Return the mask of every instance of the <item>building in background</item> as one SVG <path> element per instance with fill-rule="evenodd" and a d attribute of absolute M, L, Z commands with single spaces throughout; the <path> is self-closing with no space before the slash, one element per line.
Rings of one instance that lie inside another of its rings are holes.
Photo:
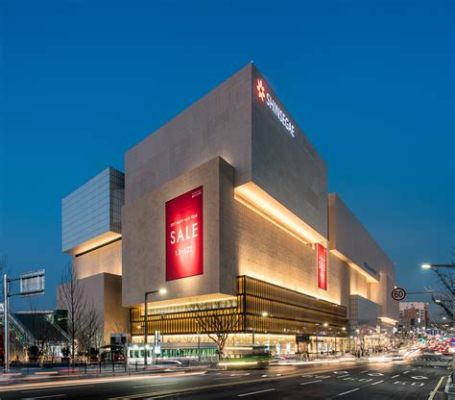
<path fill-rule="evenodd" d="M 215 321 L 231 332 L 227 347 L 256 344 L 267 345 L 275 353 L 311 352 L 345 350 L 354 346 L 379 347 L 397 322 L 399 308 L 389 295 L 395 283 L 394 267 L 391 261 L 337 194 L 328 194 L 326 165 L 254 64 L 249 64 L 197 102 L 127 152 L 125 158 L 125 175 L 109 167 L 63 200 L 62 224 L 63 250 L 72 256 L 75 271 L 89 301 L 96 304 L 103 317 L 106 342 L 111 333 L 127 332 L 133 345 L 144 345 L 144 324 L 148 323 L 149 345 L 159 344 L 161 355 L 193 355 L 196 348 L 215 351 L 206 334 L 210 329 L 203 321 Z M 145 317 L 144 293 L 166 287 L 167 295 L 152 294 Z"/>
<path fill-rule="evenodd" d="M 408 333 L 425 333 L 426 328 L 429 326 L 429 304 L 425 302 L 399 302 L 399 326 L 402 331 Z"/>

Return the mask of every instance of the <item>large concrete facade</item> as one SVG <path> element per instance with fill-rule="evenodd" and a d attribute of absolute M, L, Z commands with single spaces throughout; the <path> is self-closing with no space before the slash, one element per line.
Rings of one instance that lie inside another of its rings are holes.
<path fill-rule="evenodd" d="M 383 251 L 337 195 L 329 195 L 327 189 L 327 170 L 324 162 L 255 66 L 249 64 L 125 154 L 125 202 L 122 210 L 121 239 L 98 246 L 74 258 L 76 272 L 82 281 L 103 274 L 116 275 L 120 280 L 122 291 L 115 294 L 125 310 L 132 309 L 140 325 L 130 323 L 131 335 L 140 335 L 143 324 L 143 300 L 145 291 L 166 287 L 166 298 L 152 298 L 154 309 L 174 315 L 187 305 L 217 301 L 240 301 L 243 295 L 247 304 L 255 304 L 257 295 L 244 293 L 239 282 L 257 282 L 271 297 L 252 311 L 241 310 L 245 317 L 242 329 L 255 329 L 255 317 L 264 311 L 277 310 L 269 318 L 268 332 L 311 333 L 328 318 L 335 328 L 345 328 L 350 317 L 353 325 L 364 323 L 363 315 L 370 313 L 372 326 L 381 321 L 392 325 L 397 318 L 397 306 L 389 300 L 389 293 L 395 282 L 393 265 Z M 174 280 L 166 278 L 166 203 L 200 186 L 203 190 L 203 273 Z M 326 264 L 327 276 L 324 286 L 320 281 L 319 249 L 328 249 Z M 290 310 L 280 296 L 294 299 L 295 321 Z M 168 329 L 158 321 L 149 326 L 150 331 Z M 190 323 L 184 332 L 175 327 L 171 333 L 194 333 Z"/>

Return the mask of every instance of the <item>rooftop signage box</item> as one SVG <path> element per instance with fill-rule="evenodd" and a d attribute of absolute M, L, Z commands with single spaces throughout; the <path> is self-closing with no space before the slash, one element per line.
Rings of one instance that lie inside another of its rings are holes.
<path fill-rule="evenodd" d="M 201 186 L 183 194 L 167 202 L 165 206 L 166 240 L 166 281 L 174 280 L 202 274 L 203 272 L 203 187 Z"/>

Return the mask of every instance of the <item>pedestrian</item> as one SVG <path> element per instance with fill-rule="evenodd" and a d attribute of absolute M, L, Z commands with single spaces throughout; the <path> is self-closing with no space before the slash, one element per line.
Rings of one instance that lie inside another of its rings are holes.
<path fill-rule="evenodd" d="M 451 376 L 452 386 L 454 381 L 455 364 L 455 355 L 452 356 L 452 360 L 451 369 L 452 369 Z"/>

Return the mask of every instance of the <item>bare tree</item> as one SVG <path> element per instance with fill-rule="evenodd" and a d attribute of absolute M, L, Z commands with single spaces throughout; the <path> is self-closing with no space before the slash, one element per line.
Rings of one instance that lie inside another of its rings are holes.
<path fill-rule="evenodd" d="M 92 349 L 98 352 L 103 342 L 102 321 L 98 311 L 93 304 L 87 307 L 83 317 L 83 328 L 80 333 L 79 338 L 80 347 L 86 350 L 87 354 L 91 356 L 91 351 Z"/>
<path fill-rule="evenodd" d="M 455 322 L 455 270 L 447 268 L 443 270 L 438 268 L 432 268 L 437 278 L 438 286 L 439 290 L 437 291 L 429 289 L 432 293 L 432 299 L 433 303 L 440 307 L 443 312 L 451 321 Z M 452 263 L 455 263 L 455 249 L 452 252 Z"/>
<path fill-rule="evenodd" d="M 78 340 L 84 330 L 84 322 L 86 311 L 86 302 L 82 288 L 75 274 L 74 268 L 72 264 L 69 264 L 62 277 L 62 284 L 59 288 L 59 297 L 62 303 L 63 308 L 67 310 L 68 314 L 68 333 L 70 337 L 71 345 L 71 356 L 73 367 L 77 349 L 78 351 Z"/>
<path fill-rule="evenodd" d="M 238 330 L 242 316 L 237 312 L 237 308 L 230 307 L 226 309 L 226 303 L 220 302 L 215 302 L 208 304 L 196 304 L 191 307 L 196 314 L 196 319 L 198 326 L 199 333 L 207 334 L 208 337 L 217 345 L 220 359 L 223 354 L 225 345 L 230 333 Z"/>

